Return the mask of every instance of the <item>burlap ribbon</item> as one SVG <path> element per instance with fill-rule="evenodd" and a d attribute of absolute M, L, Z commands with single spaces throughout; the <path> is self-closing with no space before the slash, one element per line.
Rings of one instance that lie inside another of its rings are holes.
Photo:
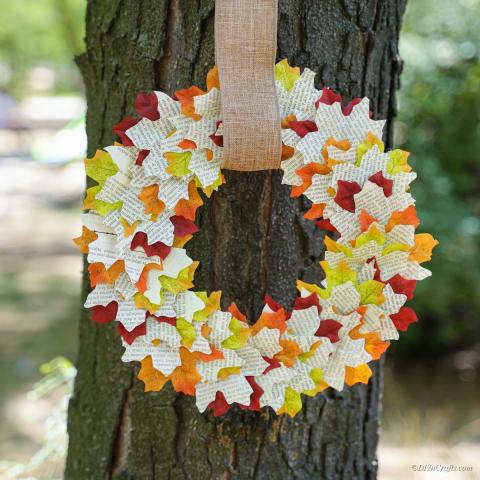
<path fill-rule="evenodd" d="M 275 87 L 274 72 L 277 38 L 277 18 L 278 0 L 216 0 L 215 13 L 215 51 L 219 74 L 223 114 L 224 160 L 223 168 L 244 171 L 275 169 L 280 168 L 281 148 L 281 123 Z"/>

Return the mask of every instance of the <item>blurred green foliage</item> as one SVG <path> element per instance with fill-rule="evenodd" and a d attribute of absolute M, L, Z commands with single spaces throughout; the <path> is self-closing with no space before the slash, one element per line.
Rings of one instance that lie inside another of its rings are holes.
<path fill-rule="evenodd" d="M 410 162 L 420 178 L 413 184 L 412 190 L 417 202 L 422 231 L 431 232 L 440 242 L 433 255 L 433 261 L 425 266 L 433 271 L 433 277 L 419 283 L 412 306 L 418 312 L 421 324 L 411 326 L 403 341 L 393 347 L 397 353 L 437 354 L 446 350 L 469 346 L 480 340 L 479 312 L 480 308 L 480 220 L 480 164 L 479 160 L 480 144 L 480 68 L 478 61 L 480 50 L 480 0 L 411 0 L 408 4 L 400 46 L 400 53 L 405 62 L 399 99 L 396 144 L 412 153 Z"/>
<path fill-rule="evenodd" d="M 77 90 L 80 85 L 78 81 L 79 77 L 73 62 L 73 54 L 80 53 L 83 49 L 84 21 L 86 0 L 0 0 L 0 87 L 17 96 L 24 96 L 28 87 L 28 78 L 31 68 L 36 66 L 51 67 L 56 73 L 55 89 L 57 92 Z"/>

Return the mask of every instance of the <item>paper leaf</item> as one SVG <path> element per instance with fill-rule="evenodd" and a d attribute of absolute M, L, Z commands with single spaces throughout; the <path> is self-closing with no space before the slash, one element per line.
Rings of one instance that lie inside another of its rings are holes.
<path fill-rule="evenodd" d="M 120 137 L 121 143 L 125 146 L 133 146 L 132 140 L 127 136 L 125 132 L 134 126 L 140 121 L 138 119 L 131 117 L 125 117 L 121 122 L 113 126 L 113 132 Z"/>
<path fill-rule="evenodd" d="M 356 287 L 358 292 L 360 293 L 360 305 L 367 305 L 369 304 L 380 305 L 385 302 L 385 298 L 382 293 L 384 287 L 384 283 L 373 280 L 367 280 Z"/>
<path fill-rule="evenodd" d="M 164 386 L 169 379 L 159 371 L 154 368 L 151 356 L 149 355 L 140 361 L 141 367 L 137 376 L 138 379 L 144 382 L 144 392 L 155 391 L 160 391 Z"/>
<path fill-rule="evenodd" d="M 300 68 L 296 67 L 290 67 L 287 59 L 283 59 L 282 61 L 278 62 L 275 66 L 274 72 L 276 80 L 280 82 L 284 89 L 288 92 L 292 90 L 296 82 L 300 77 Z"/>
<path fill-rule="evenodd" d="M 399 312 L 394 314 L 390 315 L 390 317 L 394 324 L 397 329 L 401 331 L 406 331 L 411 323 L 418 322 L 418 318 L 415 312 L 411 308 L 407 307 L 402 307 Z"/>
<path fill-rule="evenodd" d="M 431 260 L 432 251 L 434 247 L 440 243 L 434 239 L 432 235 L 427 233 L 423 233 L 421 234 L 416 234 L 414 237 L 414 246 L 410 251 L 409 260 L 414 261 L 421 263 L 426 262 Z"/>
<path fill-rule="evenodd" d="M 72 239 L 81 253 L 87 254 L 89 250 L 88 248 L 89 244 L 98 239 L 98 235 L 93 231 L 89 230 L 86 226 L 82 225 L 82 236 Z"/>
<path fill-rule="evenodd" d="M 87 175 L 94 180 L 101 186 L 103 186 L 107 179 L 112 176 L 116 174 L 119 170 L 118 166 L 114 163 L 110 155 L 105 151 L 101 150 L 97 150 L 93 158 L 86 158 L 84 162 Z"/>
<path fill-rule="evenodd" d="M 184 268 L 179 274 L 177 278 L 173 278 L 162 275 L 160 279 L 161 286 L 172 293 L 176 295 L 182 291 L 188 290 L 194 286 L 193 282 L 193 278 L 194 272 L 197 267 L 199 263 L 198 261 L 192 263 L 189 267 Z"/>
<path fill-rule="evenodd" d="M 405 279 L 400 275 L 398 274 L 389 279 L 387 283 L 392 287 L 394 293 L 406 295 L 406 300 L 408 301 L 412 299 L 414 295 L 414 289 L 415 291 L 417 280 L 409 280 Z"/>
<path fill-rule="evenodd" d="M 372 375 L 372 372 L 370 368 L 367 364 L 361 364 L 355 367 L 346 366 L 345 373 L 345 383 L 350 386 L 351 386 L 357 383 L 362 383 L 367 384 L 369 379 Z"/>
<path fill-rule="evenodd" d="M 371 176 L 370 176 L 368 180 L 373 183 L 374 183 L 382 188 L 386 197 L 388 197 L 392 195 L 393 189 L 393 180 L 389 179 L 386 179 L 381 171 L 380 171 L 375 174 Z"/>
<path fill-rule="evenodd" d="M 315 332 L 315 336 L 320 337 L 327 337 L 331 343 L 339 342 L 339 337 L 338 332 L 343 327 L 341 323 L 331 319 L 324 319 L 326 320 L 321 320 L 320 325 L 317 331 Z"/>
<path fill-rule="evenodd" d="M 92 306 L 90 309 L 91 313 L 91 320 L 97 323 L 107 323 L 115 320 L 118 310 L 118 304 L 116 301 L 112 301 L 105 306 L 99 305 Z"/>
<path fill-rule="evenodd" d="M 285 394 L 285 401 L 283 405 L 277 412 L 278 415 L 285 413 L 289 415 L 290 417 L 294 417 L 302 408 L 301 394 L 296 391 L 290 387 L 286 387 Z"/>
<path fill-rule="evenodd" d="M 419 224 L 419 220 L 417 216 L 416 210 L 414 205 L 411 205 L 404 210 L 400 212 L 393 212 L 385 228 L 386 231 L 389 232 L 392 230 L 395 225 L 411 225 L 416 228 Z"/>
<path fill-rule="evenodd" d="M 182 338 L 182 343 L 185 347 L 190 348 L 196 338 L 196 334 L 195 329 L 191 323 L 186 320 L 182 318 L 177 318 L 176 324 L 176 328 Z"/>
<path fill-rule="evenodd" d="M 137 95 L 135 102 L 135 108 L 138 114 L 142 117 L 148 118 L 149 120 L 154 121 L 159 120 L 160 116 L 158 109 L 158 99 L 157 95 L 153 92 L 149 94 L 142 92 Z"/>
<path fill-rule="evenodd" d="M 166 169 L 166 171 L 174 176 L 178 177 L 182 177 L 192 172 L 188 168 L 192 156 L 192 152 L 185 152 L 181 153 L 177 152 L 168 152 L 163 155 L 167 160 L 169 166 Z"/>
<path fill-rule="evenodd" d="M 411 153 L 398 149 L 389 152 L 389 160 L 387 163 L 387 174 L 394 175 L 403 172 L 410 172 L 411 168 L 408 162 L 408 158 Z"/>
<path fill-rule="evenodd" d="M 170 376 L 174 390 L 191 396 L 195 395 L 195 390 L 196 384 L 202 379 L 196 368 L 197 355 L 189 350 L 181 346 L 180 351 L 181 365 L 174 370 Z"/>
<path fill-rule="evenodd" d="M 276 354 L 274 358 L 279 361 L 283 363 L 286 367 L 292 367 L 296 361 L 297 357 L 302 353 L 303 353 L 299 346 L 295 341 L 291 340 L 281 339 L 279 342 L 282 348 L 282 351 Z"/>
<path fill-rule="evenodd" d="M 145 204 L 145 208 L 144 213 L 148 215 L 152 214 L 155 215 L 159 214 L 163 212 L 165 208 L 165 204 L 160 200 L 158 196 L 159 192 L 159 184 L 153 184 L 146 187 L 144 187 L 138 196 L 139 200 Z"/>
<path fill-rule="evenodd" d="M 360 192 L 362 189 L 357 182 L 353 182 L 338 180 L 338 187 L 336 195 L 334 200 L 339 206 L 348 211 L 354 213 L 355 211 L 355 204 L 354 195 Z"/>

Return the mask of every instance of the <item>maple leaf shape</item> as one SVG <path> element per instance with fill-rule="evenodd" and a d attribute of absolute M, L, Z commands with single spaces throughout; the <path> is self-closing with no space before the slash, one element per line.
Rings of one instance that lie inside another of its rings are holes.
<path fill-rule="evenodd" d="M 118 304 L 115 300 L 106 305 L 107 306 L 97 305 L 90 308 L 91 314 L 91 320 L 97 323 L 107 323 L 115 320 L 118 310 Z"/>
<path fill-rule="evenodd" d="M 414 289 L 415 291 L 417 280 L 410 280 L 404 279 L 401 275 L 397 274 L 387 281 L 393 289 L 394 293 L 406 295 L 408 301 L 412 299 L 414 295 Z"/>
<path fill-rule="evenodd" d="M 168 152 L 164 153 L 164 157 L 166 158 L 169 165 L 165 170 L 172 175 L 176 177 L 182 177 L 192 172 L 188 168 L 192 155 L 191 151 L 187 151 L 183 152 Z"/>
<path fill-rule="evenodd" d="M 272 329 L 279 329 L 282 334 L 287 328 L 285 311 L 282 308 L 278 310 L 271 313 L 265 312 L 262 313 L 256 323 L 252 325 L 252 330 L 253 334 L 257 334 L 264 327 Z"/>
<path fill-rule="evenodd" d="M 299 137 L 303 138 L 309 133 L 318 131 L 318 128 L 315 122 L 309 120 L 306 120 L 302 121 L 291 121 L 289 127 L 296 132 Z"/>
<path fill-rule="evenodd" d="M 220 89 L 219 74 L 217 65 L 214 65 L 209 71 L 207 74 L 207 81 L 206 79 L 207 86 L 207 90 L 209 91 L 213 88 L 215 88 Z"/>
<path fill-rule="evenodd" d="M 389 160 L 387 163 L 387 171 L 390 175 L 394 175 L 403 172 L 409 172 L 412 170 L 408 162 L 408 158 L 410 154 L 409 152 L 398 149 L 389 152 Z"/>
<path fill-rule="evenodd" d="M 184 237 L 198 232 L 198 228 L 193 221 L 180 215 L 176 215 L 171 217 L 170 216 L 170 220 L 174 226 L 174 235 L 180 237 Z"/>
<path fill-rule="evenodd" d="M 148 235 L 144 232 L 137 232 L 133 238 L 131 243 L 130 248 L 133 252 L 137 247 L 141 247 L 145 252 L 148 257 L 154 256 L 158 256 L 162 259 L 166 259 L 172 248 L 159 241 L 152 244 L 148 244 Z"/>
<path fill-rule="evenodd" d="M 322 307 L 320 304 L 318 296 L 314 292 L 312 294 L 306 297 L 296 297 L 294 303 L 294 310 L 300 310 L 307 309 L 316 305 L 318 314 L 320 315 L 322 311 Z"/>
<path fill-rule="evenodd" d="M 172 372 L 171 377 L 172 384 L 175 391 L 184 393 L 191 396 L 195 395 L 196 384 L 202 379 L 196 368 L 197 355 L 193 352 L 190 352 L 187 348 L 181 347 L 180 350 L 181 365 L 179 366 Z"/>
<path fill-rule="evenodd" d="M 280 339 L 279 343 L 282 348 L 282 350 L 274 356 L 275 359 L 281 362 L 288 367 L 292 367 L 296 361 L 297 357 L 302 353 L 302 351 L 298 344 L 294 340 Z"/>
<path fill-rule="evenodd" d="M 141 367 L 137 376 L 138 379 L 144 382 L 144 392 L 155 391 L 160 391 L 168 381 L 168 378 L 159 371 L 154 368 L 152 359 L 150 355 L 141 360 Z"/>
<path fill-rule="evenodd" d="M 137 113 L 142 117 L 148 118 L 149 120 L 154 121 L 158 120 L 160 118 L 160 114 L 158 110 L 158 99 L 155 93 L 147 94 L 142 92 L 137 95 L 134 103 Z"/>
<path fill-rule="evenodd" d="M 357 182 L 353 182 L 341 180 L 338 180 L 338 187 L 336 195 L 334 200 L 339 206 L 348 211 L 354 213 L 355 211 L 355 206 L 354 195 L 360 192 L 362 189 Z"/>
<path fill-rule="evenodd" d="M 276 359 L 264 356 L 261 357 L 264 359 L 268 364 L 269 362 L 269 366 L 264 370 L 263 375 L 267 374 L 270 371 L 276 368 L 280 368 L 281 366 L 280 362 L 277 360 Z"/>
<path fill-rule="evenodd" d="M 121 143 L 125 146 L 133 146 L 134 144 L 131 139 L 127 136 L 125 132 L 129 129 L 136 125 L 140 120 L 133 117 L 126 116 L 122 121 L 117 124 L 113 126 L 113 131 L 116 135 L 120 137 Z"/>
<path fill-rule="evenodd" d="M 195 86 L 192 86 L 191 88 L 179 90 L 174 93 L 174 97 L 180 101 L 180 110 L 182 114 L 191 118 L 198 121 L 203 117 L 195 112 L 194 97 L 207 93 Z"/>
<path fill-rule="evenodd" d="M 414 237 L 414 245 L 410 251 L 409 260 L 417 261 L 418 263 L 422 263 L 431 260 L 432 252 L 433 248 L 440 243 L 430 234 L 426 233 L 416 234 Z"/>
<path fill-rule="evenodd" d="M 350 115 L 351 112 L 354 106 L 361 102 L 362 98 L 358 98 L 351 100 L 345 107 L 342 103 L 341 95 L 328 88 L 323 88 L 321 97 L 317 101 L 315 105 L 318 109 L 319 104 L 323 103 L 327 105 L 331 105 L 337 102 L 341 104 L 342 113 L 346 116 Z"/>
<path fill-rule="evenodd" d="M 241 312 L 235 303 L 232 303 L 228 309 L 229 313 L 231 313 L 233 317 L 245 323 L 248 323 L 246 316 Z"/>
<path fill-rule="evenodd" d="M 290 387 L 286 387 L 285 392 L 285 400 L 283 406 L 276 412 L 278 416 L 279 415 L 285 413 L 289 415 L 290 417 L 294 417 L 302 408 L 302 404 L 301 397 L 300 393 Z"/>
<path fill-rule="evenodd" d="M 293 186 L 291 192 L 291 197 L 297 197 L 304 193 L 307 189 L 311 186 L 312 182 L 313 175 L 318 174 L 328 174 L 332 169 L 328 166 L 320 163 L 312 162 L 299 169 L 295 172 L 300 178 L 302 181 L 302 185 L 297 186 Z"/>
<path fill-rule="evenodd" d="M 416 228 L 419 224 L 419 220 L 417 216 L 416 210 L 414 205 L 411 205 L 404 210 L 400 212 L 393 212 L 385 228 L 386 232 L 390 231 L 397 225 L 411 225 Z"/>
<path fill-rule="evenodd" d="M 283 60 L 277 63 L 274 70 L 275 79 L 280 82 L 280 83 L 287 92 L 290 92 L 293 88 L 296 82 L 300 76 L 300 68 L 290 66 L 287 59 L 283 59 Z"/>
<path fill-rule="evenodd" d="M 380 171 L 368 178 L 370 182 L 374 183 L 383 189 L 385 197 L 388 197 L 392 195 L 393 187 L 393 180 L 387 179 L 382 175 L 384 174 Z"/>
<path fill-rule="evenodd" d="M 332 225 L 329 219 L 322 219 L 324 220 L 317 221 L 316 224 L 317 228 L 320 230 L 332 232 L 336 234 L 338 234 L 339 233 L 336 228 Z"/>
<path fill-rule="evenodd" d="M 181 216 L 190 220 L 194 221 L 197 208 L 204 204 L 199 194 L 196 186 L 194 181 L 189 182 L 188 190 L 189 196 L 188 200 L 184 199 L 180 199 L 174 209 L 176 215 Z"/>
<path fill-rule="evenodd" d="M 217 391 L 216 394 L 215 400 L 210 403 L 207 408 L 209 408 L 212 412 L 215 417 L 221 416 L 225 414 L 229 409 L 230 408 L 230 404 L 228 404 L 225 398 L 223 393 L 221 391 Z"/>
<path fill-rule="evenodd" d="M 284 308 L 281 304 L 275 301 L 272 297 L 267 294 L 266 296 L 265 294 L 264 300 L 265 304 L 272 310 L 275 312 Z"/>
<path fill-rule="evenodd" d="M 360 305 L 367 305 L 369 304 L 380 305 L 385 302 L 385 298 L 382 292 L 384 287 L 384 283 L 374 280 L 367 280 L 362 283 L 356 287 L 357 290 L 360 294 Z"/>
<path fill-rule="evenodd" d="M 361 231 L 364 232 L 368 231 L 371 224 L 377 222 L 378 224 L 378 220 L 369 214 L 366 210 L 362 209 L 359 214 L 359 222 Z"/>
<path fill-rule="evenodd" d="M 250 405 L 238 405 L 242 410 L 259 411 L 261 407 L 260 404 L 260 399 L 264 392 L 264 391 L 255 381 L 254 377 L 250 376 L 245 376 L 246 379 L 252 388 L 253 391 L 250 397 Z"/>
<path fill-rule="evenodd" d="M 93 231 L 89 230 L 86 226 L 82 225 L 82 235 L 73 239 L 73 241 L 77 246 L 77 247 L 81 253 L 87 254 L 89 250 L 88 245 L 97 239 L 98 239 L 98 234 Z"/>
<path fill-rule="evenodd" d="M 318 330 L 315 332 L 315 336 L 320 337 L 325 337 L 329 338 L 330 342 L 334 343 L 339 341 L 339 337 L 338 333 L 342 325 L 341 323 L 331 319 L 321 320 Z"/>
<path fill-rule="evenodd" d="M 311 220 L 315 220 L 320 218 L 324 215 L 323 214 L 325 208 L 325 204 L 313 204 L 311 208 L 304 214 L 304 218 Z"/>
<path fill-rule="evenodd" d="M 219 147 L 223 147 L 224 145 L 224 139 L 223 135 L 216 135 L 216 132 L 209 137 L 213 142 L 213 143 Z M 222 121 L 218 121 L 216 124 L 216 130 L 218 130 L 220 126 L 223 122 Z"/>
<path fill-rule="evenodd" d="M 118 322 L 117 325 L 117 332 L 130 346 L 136 338 L 140 336 L 146 335 L 146 328 L 147 324 L 145 322 L 135 327 L 132 331 L 128 331 L 122 323 Z"/>
<path fill-rule="evenodd" d="M 394 324 L 396 328 L 400 331 L 406 331 L 411 323 L 418 322 L 418 318 L 414 310 L 408 307 L 403 307 L 395 314 L 389 315 Z"/>
<path fill-rule="evenodd" d="M 149 155 L 150 151 L 145 149 L 143 149 L 139 151 L 139 152 L 136 159 L 135 164 L 139 166 L 142 166 L 144 161 L 148 155 Z"/>
<path fill-rule="evenodd" d="M 93 289 L 97 284 L 106 284 L 113 285 L 114 283 L 121 273 L 125 271 L 125 265 L 123 260 L 118 260 L 112 264 L 110 268 L 107 269 L 103 263 L 93 263 L 89 264 L 88 268 L 90 281 L 90 285 Z"/>
<path fill-rule="evenodd" d="M 143 188 L 137 198 L 143 203 L 144 203 L 145 207 L 144 213 L 148 215 L 151 214 L 156 215 L 161 213 L 165 210 L 165 205 L 163 201 L 159 199 L 159 184 L 153 184 Z"/>
<path fill-rule="evenodd" d="M 372 376 L 372 372 L 370 368 L 367 364 L 361 364 L 355 367 L 346 366 L 345 371 L 345 383 L 350 386 L 354 385 L 356 383 L 361 383 L 368 384 L 368 379 Z"/>

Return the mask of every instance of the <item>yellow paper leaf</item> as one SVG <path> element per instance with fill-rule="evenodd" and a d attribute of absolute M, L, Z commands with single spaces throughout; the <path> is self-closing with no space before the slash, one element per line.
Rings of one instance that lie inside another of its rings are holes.
<path fill-rule="evenodd" d="M 173 278 L 165 276 L 164 275 L 160 276 L 160 282 L 161 286 L 172 293 L 176 295 L 182 291 L 188 290 L 194 286 L 193 281 L 194 274 L 195 270 L 200 262 L 196 261 L 189 266 L 181 270 L 177 278 Z"/>
<path fill-rule="evenodd" d="M 387 163 L 387 171 L 390 175 L 394 175 L 403 172 L 410 172 L 411 168 L 408 162 L 408 158 L 410 154 L 409 152 L 397 149 L 389 152 L 389 159 Z"/>
<path fill-rule="evenodd" d="M 389 245 L 385 248 L 384 248 L 382 252 L 382 256 L 384 256 L 396 251 L 406 251 L 410 250 L 410 246 L 405 244 L 399 243 L 398 242 Z"/>
<path fill-rule="evenodd" d="M 190 160 L 192 156 L 192 152 L 168 152 L 164 154 L 165 159 L 166 158 L 169 165 L 165 170 L 169 173 L 173 175 L 178 177 L 182 177 L 192 172 L 188 168 Z"/>
<path fill-rule="evenodd" d="M 366 244 L 371 241 L 375 241 L 379 245 L 383 245 L 386 239 L 383 233 L 377 228 L 375 224 L 371 224 L 367 232 L 363 233 L 356 238 L 355 243 L 355 247 L 358 248 Z"/>
<path fill-rule="evenodd" d="M 234 334 L 226 339 L 221 343 L 221 347 L 234 350 L 242 348 L 249 337 L 251 333 L 250 327 L 243 322 L 233 317 L 230 322 L 228 329 Z"/>
<path fill-rule="evenodd" d="M 383 141 L 370 132 L 368 132 L 366 138 L 363 143 L 359 144 L 357 148 L 356 157 L 356 166 L 361 166 L 361 161 L 364 155 L 376 144 L 381 152 L 384 152 L 384 145 Z"/>
<path fill-rule="evenodd" d="M 384 287 L 384 283 L 374 280 L 367 280 L 357 286 L 356 288 L 360 295 L 360 305 L 365 305 L 372 304 L 379 305 L 385 302 L 385 298 L 382 293 Z"/>
<path fill-rule="evenodd" d="M 176 328 L 178 332 L 182 338 L 182 343 L 185 347 L 190 348 L 196 338 L 196 334 L 195 329 L 192 324 L 183 318 L 179 317 L 176 322 Z"/>
<path fill-rule="evenodd" d="M 291 67 L 288 63 L 288 59 L 284 59 L 275 65 L 275 79 L 280 82 L 286 91 L 289 92 L 293 89 L 295 83 L 300 76 L 300 68 L 296 67 Z"/>
<path fill-rule="evenodd" d="M 206 292 L 195 292 L 196 295 L 203 301 L 205 305 L 204 309 L 195 312 L 193 316 L 193 320 L 200 322 L 205 322 L 208 316 L 220 309 L 221 291 L 215 291 L 208 296 Z"/>
<path fill-rule="evenodd" d="M 290 387 L 286 387 L 285 394 L 285 400 L 284 404 L 276 413 L 279 415 L 286 412 L 289 416 L 294 417 L 302 408 L 301 394 L 296 391 Z"/>

